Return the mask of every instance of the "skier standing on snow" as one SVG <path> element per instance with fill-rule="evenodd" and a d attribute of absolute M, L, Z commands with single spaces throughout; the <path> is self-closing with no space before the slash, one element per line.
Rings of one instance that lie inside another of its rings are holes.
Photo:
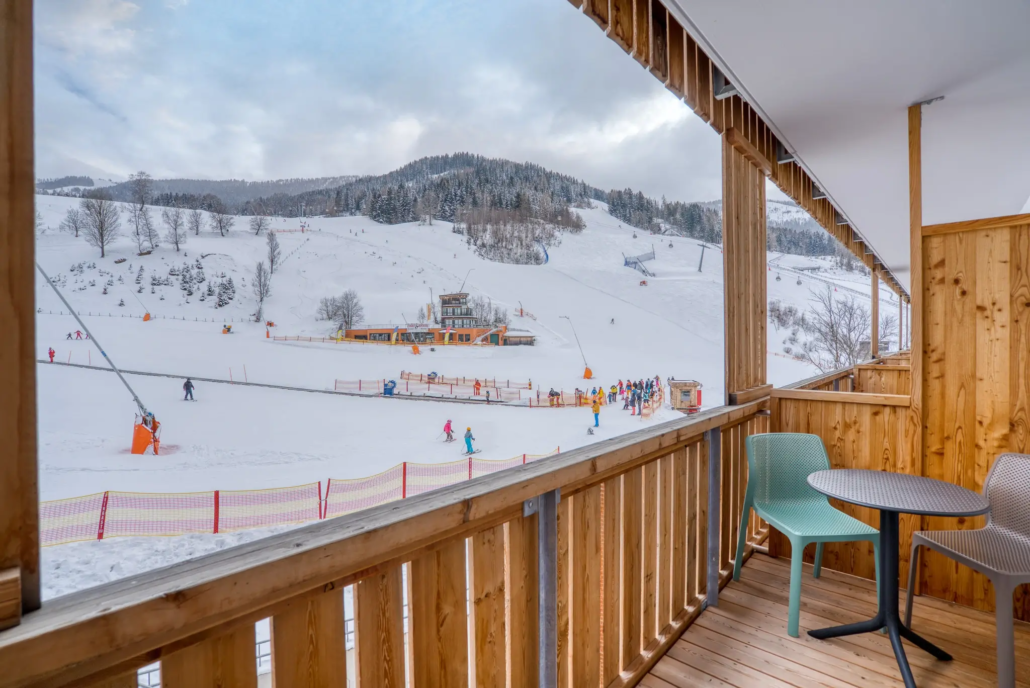
<path fill-rule="evenodd" d="M 48 350 L 49 359 L 51 363 L 54 363 L 55 351 L 51 346 Z"/>
<path fill-rule="evenodd" d="M 595 422 L 594 427 L 599 427 L 599 415 L 601 406 L 599 400 L 595 398 L 591 407 Z"/>
<path fill-rule="evenodd" d="M 78 330 L 76 330 L 75 333 L 76 337 L 74 338 L 77 340 L 81 340 L 82 338 L 82 332 Z"/>
<path fill-rule="evenodd" d="M 192 382 L 188 377 L 183 385 L 183 389 L 185 393 L 184 400 L 194 400 L 193 395 L 194 384 Z"/>
<path fill-rule="evenodd" d="M 73 339 L 72 334 L 70 331 L 67 335 L 66 339 L 68 340 L 72 340 Z"/>
<path fill-rule="evenodd" d="M 481 389 L 481 385 L 480 381 L 476 378 L 474 385 L 474 395 L 479 397 Z"/>
<path fill-rule="evenodd" d="M 466 444 L 467 450 L 467 454 L 470 454 L 474 453 L 472 442 L 475 440 L 470 427 L 467 427 L 467 431 L 464 435 L 464 439 Z"/>
<path fill-rule="evenodd" d="M 446 434 L 446 440 L 444 441 L 450 442 L 454 441 L 452 423 L 451 419 L 448 419 L 443 429 Z"/>

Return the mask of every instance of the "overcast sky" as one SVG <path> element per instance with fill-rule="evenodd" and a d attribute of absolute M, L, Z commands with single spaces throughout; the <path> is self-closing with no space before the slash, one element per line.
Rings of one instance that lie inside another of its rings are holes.
<path fill-rule="evenodd" d="M 630 187 L 673 200 L 712 200 L 721 196 L 719 137 L 565 0 L 36 0 L 36 144 L 38 177 L 79 174 L 120 179 L 141 168 L 158 177 L 265 179 L 383 173 L 422 156 L 462 151 L 537 163 L 607 189 Z"/>

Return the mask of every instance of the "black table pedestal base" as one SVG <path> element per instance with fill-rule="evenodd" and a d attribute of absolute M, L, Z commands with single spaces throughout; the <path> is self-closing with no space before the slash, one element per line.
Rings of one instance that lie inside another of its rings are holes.
<path fill-rule="evenodd" d="M 880 510 L 880 541 L 879 552 L 881 580 L 879 584 L 878 614 L 870 620 L 828 628 L 809 631 L 810 636 L 819 639 L 826 639 L 879 631 L 886 627 L 906 688 L 916 687 L 902 642 L 902 637 L 941 661 L 950 661 L 952 656 L 912 631 L 901 622 L 899 611 L 899 512 Z"/>

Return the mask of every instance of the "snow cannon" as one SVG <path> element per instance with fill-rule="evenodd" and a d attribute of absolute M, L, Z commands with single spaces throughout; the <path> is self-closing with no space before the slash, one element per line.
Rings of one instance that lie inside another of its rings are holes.
<path fill-rule="evenodd" d="M 592 370 L 588 367 L 586 367 L 584 371 L 584 379 L 593 379 L 593 377 Z"/>
<path fill-rule="evenodd" d="M 143 317 L 143 322 L 147 322 L 151 320 L 152 318 L 151 314 L 148 311 Z"/>
<path fill-rule="evenodd" d="M 412 354 L 415 355 L 419 355 L 421 352 L 418 344 L 413 344 L 412 347 Z"/>
<path fill-rule="evenodd" d="M 131 450 L 131 454 L 144 455 L 150 448 L 155 456 L 159 454 L 161 425 L 151 413 L 143 415 L 138 414 L 135 416 L 134 429 Z"/>

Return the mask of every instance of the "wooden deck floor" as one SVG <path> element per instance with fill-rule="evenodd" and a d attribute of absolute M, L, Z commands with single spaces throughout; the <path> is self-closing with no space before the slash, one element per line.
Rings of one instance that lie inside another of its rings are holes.
<path fill-rule="evenodd" d="M 652 688 L 697 686 L 782 688 L 789 687 L 874 688 L 903 686 L 888 638 L 878 633 L 824 641 L 808 637 L 806 630 L 867 619 L 875 613 L 875 583 L 826 570 L 818 581 L 811 577 L 811 566 L 806 566 L 802 590 L 801 635 L 796 640 L 786 634 L 789 562 L 755 554 L 744 568 L 740 582 L 731 582 L 720 594 L 719 607 L 705 610 L 640 685 Z M 906 641 L 906 650 L 919 688 L 986 688 L 995 686 L 995 641 L 993 615 L 925 597 L 919 597 L 915 604 L 912 628 L 955 656 L 953 662 L 939 662 Z M 1016 636 L 1019 686 L 1030 688 L 1030 624 L 1017 623 Z"/>

